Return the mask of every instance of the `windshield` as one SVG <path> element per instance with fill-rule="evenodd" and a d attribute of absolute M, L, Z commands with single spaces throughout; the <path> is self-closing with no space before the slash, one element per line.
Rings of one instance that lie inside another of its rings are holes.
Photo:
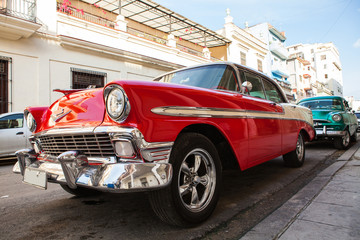
<path fill-rule="evenodd" d="M 299 105 L 307 107 L 313 110 L 343 110 L 342 106 L 341 101 L 340 99 L 324 99 L 322 100 L 315 100 L 303 102 L 302 101 Z"/>
<path fill-rule="evenodd" d="M 210 65 L 212 66 L 207 66 L 189 69 L 187 69 L 173 73 L 165 75 L 159 78 L 154 80 L 155 81 L 171 83 L 179 84 L 183 85 L 199 87 L 211 89 L 218 89 L 234 91 L 239 91 L 239 87 L 236 79 L 234 70 L 230 67 L 226 65 Z"/>

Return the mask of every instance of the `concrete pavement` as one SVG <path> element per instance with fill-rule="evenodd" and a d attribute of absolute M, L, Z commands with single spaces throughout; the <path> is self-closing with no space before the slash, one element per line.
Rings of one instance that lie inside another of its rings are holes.
<path fill-rule="evenodd" d="M 323 171 L 314 179 L 284 204 L 240 238 L 242 240 L 266 240 L 270 239 L 291 240 L 295 239 L 318 240 L 360 240 L 360 142 L 358 142 L 337 159 L 337 161 Z"/>

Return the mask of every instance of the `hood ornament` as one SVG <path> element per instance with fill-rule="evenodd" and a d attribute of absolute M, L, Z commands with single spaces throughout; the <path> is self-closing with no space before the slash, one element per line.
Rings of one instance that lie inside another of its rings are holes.
<path fill-rule="evenodd" d="M 71 110 L 70 110 L 66 112 L 65 111 L 64 109 L 61 109 L 59 113 L 59 111 L 54 112 L 51 116 L 52 121 L 57 122 L 67 115 L 73 111 Z"/>

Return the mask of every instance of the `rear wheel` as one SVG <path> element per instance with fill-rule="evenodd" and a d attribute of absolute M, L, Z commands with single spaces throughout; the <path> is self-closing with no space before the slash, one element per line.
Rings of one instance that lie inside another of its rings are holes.
<path fill-rule="evenodd" d="M 151 204 L 154 211 L 161 220 L 170 224 L 180 226 L 189 226 L 197 224 L 207 219 L 212 213 L 216 206 L 219 195 L 219 190 L 221 183 L 221 166 L 219 157 L 216 148 L 210 140 L 201 134 L 193 133 L 184 133 L 176 141 L 169 160 L 173 167 L 173 176 L 171 184 L 166 188 L 156 191 L 150 193 L 149 198 Z"/>
<path fill-rule="evenodd" d="M 76 196 L 81 197 L 92 196 L 99 195 L 101 192 L 95 190 L 82 187 L 78 187 L 75 189 L 70 188 L 66 185 L 64 184 L 60 184 L 61 187 L 67 192 Z"/>
<path fill-rule="evenodd" d="M 305 157 L 305 147 L 304 138 L 302 134 L 303 133 L 299 133 L 296 145 L 296 149 L 295 150 L 284 155 L 283 154 L 283 158 L 285 165 L 285 166 L 290 167 L 297 168 L 295 167 L 300 167 L 303 165 Z"/>
<path fill-rule="evenodd" d="M 334 140 L 334 144 L 335 148 L 342 150 L 347 149 L 349 147 L 350 143 L 350 134 L 348 130 L 345 130 L 345 132 L 344 136 L 340 137 L 336 137 Z"/>

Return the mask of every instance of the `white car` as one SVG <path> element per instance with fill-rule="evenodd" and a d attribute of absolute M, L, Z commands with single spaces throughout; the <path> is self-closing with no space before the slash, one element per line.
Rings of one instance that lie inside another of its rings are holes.
<path fill-rule="evenodd" d="M 26 121 L 22 112 L 13 112 L 11 113 L 0 114 L 0 157 L 15 156 L 15 152 L 18 150 L 31 147 L 28 139 L 31 134 L 26 125 Z"/>

